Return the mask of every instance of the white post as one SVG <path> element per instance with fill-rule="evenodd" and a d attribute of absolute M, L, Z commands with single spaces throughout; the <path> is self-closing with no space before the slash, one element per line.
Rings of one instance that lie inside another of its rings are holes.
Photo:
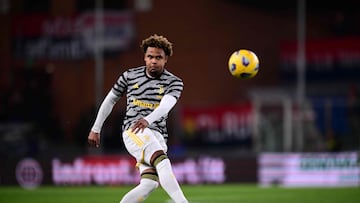
<path fill-rule="evenodd" d="M 306 31 L 306 0 L 298 0 L 297 13 L 297 99 L 299 110 L 299 114 L 297 128 L 296 133 L 297 131 L 297 150 L 302 152 L 303 148 L 304 141 L 303 118 L 303 114 L 305 98 L 305 80 L 306 58 L 306 51 L 305 47 Z"/>
<path fill-rule="evenodd" d="M 261 140 L 259 128 L 260 128 L 260 116 L 261 101 L 260 103 L 259 99 L 253 99 L 252 104 L 254 105 L 253 108 L 253 114 L 252 112 L 253 118 L 253 143 L 254 143 L 253 147 L 253 151 L 256 153 L 262 152 L 261 151 L 262 145 Z"/>
<path fill-rule="evenodd" d="M 97 108 L 99 107 L 103 98 L 103 84 L 104 72 L 103 45 L 103 34 L 104 30 L 103 19 L 103 0 L 96 0 L 96 6 L 95 11 L 96 15 L 95 30 L 95 48 L 94 52 L 95 68 L 95 103 Z"/>
<path fill-rule="evenodd" d="M 283 143 L 284 151 L 286 152 L 290 152 L 293 148 L 292 144 L 293 142 L 292 123 L 292 117 L 293 119 L 292 110 L 292 102 L 290 98 L 284 98 L 283 101 L 283 120 L 284 118 L 283 125 Z"/>

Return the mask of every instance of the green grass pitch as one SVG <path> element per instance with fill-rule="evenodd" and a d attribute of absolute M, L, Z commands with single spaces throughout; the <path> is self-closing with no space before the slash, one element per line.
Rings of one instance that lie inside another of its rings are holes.
<path fill-rule="evenodd" d="M 276 187 L 262 188 L 255 185 L 235 184 L 229 184 L 225 185 L 198 185 L 194 186 L 186 185 L 182 185 L 183 190 L 191 203 L 341 203 L 360 203 L 360 188 L 353 187 L 351 188 L 286 188 Z M 131 186 L 96 186 L 84 187 L 80 186 L 76 187 L 63 186 L 59 187 L 45 186 L 32 190 L 25 190 L 19 187 L 6 187 L 2 186 L 0 189 L 0 203 L 118 203 L 120 199 L 126 192 L 132 188 Z M 169 198 L 162 189 L 157 189 L 144 203 L 170 203 Z"/>

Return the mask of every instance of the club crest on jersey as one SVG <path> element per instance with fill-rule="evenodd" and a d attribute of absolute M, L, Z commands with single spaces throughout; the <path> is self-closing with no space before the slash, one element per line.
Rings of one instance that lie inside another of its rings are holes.
<path fill-rule="evenodd" d="M 158 96 L 156 97 L 161 99 L 163 96 L 164 92 L 164 88 L 161 84 L 159 87 L 158 94 L 160 95 L 156 95 Z"/>

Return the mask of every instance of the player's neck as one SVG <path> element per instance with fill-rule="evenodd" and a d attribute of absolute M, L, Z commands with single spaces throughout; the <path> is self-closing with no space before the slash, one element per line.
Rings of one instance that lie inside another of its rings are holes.
<path fill-rule="evenodd" d="M 151 75 L 146 69 L 145 72 L 147 76 L 148 77 L 152 79 L 155 79 L 160 77 L 164 71 L 164 70 L 160 73 L 157 75 Z"/>
<path fill-rule="evenodd" d="M 147 71 L 145 71 L 147 76 L 148 77 L 152 79 L 156 78 L 155 77 L 150 75 Z"/>

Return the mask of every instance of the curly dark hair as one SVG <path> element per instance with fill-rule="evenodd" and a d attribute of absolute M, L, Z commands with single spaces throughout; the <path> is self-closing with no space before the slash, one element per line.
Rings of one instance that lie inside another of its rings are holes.
<path fill-rule="evenodd" d="M 144 53 L 146 52 L 148 47 L 153 47 L 160 48 L 164 50 L 166 56 L 171 56 L 173 53 L 172 47 L 172 43 L 168 41 L 166 37 L 159 35 L 155 34 L 143 40 L 140 46 L 142 48 Z"/>

